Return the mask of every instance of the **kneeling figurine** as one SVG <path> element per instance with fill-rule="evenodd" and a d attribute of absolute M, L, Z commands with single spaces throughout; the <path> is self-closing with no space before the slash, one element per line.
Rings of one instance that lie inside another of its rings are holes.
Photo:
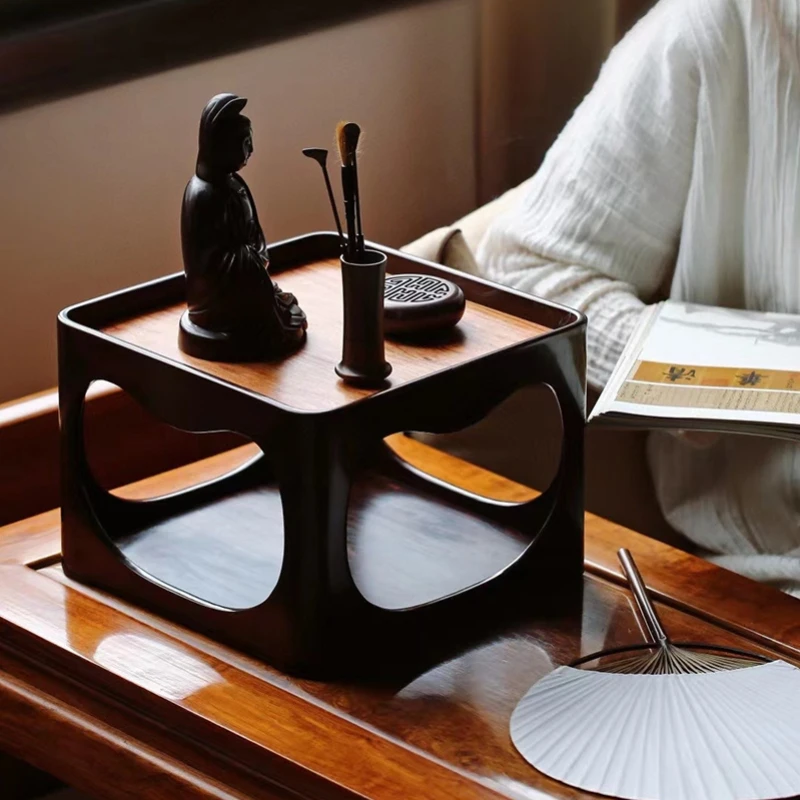
<path fill-rule="evenodd" d="M 267 244 L 259 222 L 254 201 L 246 182 L 236 173 L 246 165 L 253 151 L 251 122 L 240 112 L 248 100 L 228 93 L 214 96 L 206 106 L 201 117 L 196 171 L 186 187 L 182 203 L 181 234 L 188 308 L 180 320 L 179 345 L 187 354 L 214 361 L 248 361 L 274 357 L 287 353 L 302 344 L 306 336 L 307 320 L 294 295 L 283 291 L 270 277 Z"/>

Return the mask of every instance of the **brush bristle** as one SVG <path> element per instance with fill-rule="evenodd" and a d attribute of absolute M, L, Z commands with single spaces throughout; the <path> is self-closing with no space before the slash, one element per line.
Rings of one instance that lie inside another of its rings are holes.
<path fill-rule="evenodd" d="M 336 142 L 340 158 L 342 165 L 352 165 L 355 159 L 361 134 L 360 126 L 357 123 L 341 121 L 336 128 Z"/>
<path fill-rule="evenodd" d="M 347 157 L 347 137 L 345 133 L 345 128 L 348 123 L 346 121 L 342 121 L 337 124 L 335 134 L 336 144 L 341 164 L 344 165 L 348 164 Z"/>
<path fill-rule="evenodd" d="M 344 126 L 344 133 L 348 146 L 348 151 L 353 153 L 357 150 L 361 134 L 361 129 L 359 125 L 353 122 L 351 122 Z"/>

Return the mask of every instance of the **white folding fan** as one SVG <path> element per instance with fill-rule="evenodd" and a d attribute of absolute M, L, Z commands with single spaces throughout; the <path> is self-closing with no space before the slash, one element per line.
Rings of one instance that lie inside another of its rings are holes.
<path fill-rule="evenodd" d="M 604 651 L 559 668 L 534 685 L 519 703 L 511 717 L 511 738 L 522 756 L 542 773 L 579 789 L 631 800 L 767 800 L 800 796 L 800 670 L 782 661 L 769 662 L 762 656 L 734 649 L 694 643 L 674 644 L 666 635 L 628 550 L 620 550 L 619 557 L 651 641 L 637 646 Z M 610 655 L 622 656 L 593 669 L 578 668 Z"/>

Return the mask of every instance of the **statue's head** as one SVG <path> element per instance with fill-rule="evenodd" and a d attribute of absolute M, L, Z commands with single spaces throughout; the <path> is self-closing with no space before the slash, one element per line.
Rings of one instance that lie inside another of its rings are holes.
<path fill-rule="evenodd" d="M 251 121 L 240 112 L 247 103 L 246 99 L 230 93 L 217 94 L 210 100 L 202 112 L 199 133 L 198 174 L 202 172 L 208 176 L 228 174 L 240 170 L 247 162 L 253 150 Z"/>

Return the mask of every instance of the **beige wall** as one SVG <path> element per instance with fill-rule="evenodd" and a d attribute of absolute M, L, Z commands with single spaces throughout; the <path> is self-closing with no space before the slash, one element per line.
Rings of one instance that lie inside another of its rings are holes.
<path fill-rule="evenodd" d="M 592 86 L 601 65 L 614 41 L 618 0 L 481 0 L 480 43 L 481 71 L 479 85 L 479 199 L 485 202 L 534 173 L 547 150 L 575 108 Z"/>
<path fill-rule="evenodd" d="M 208 98 L 218 91 L 234 91 L 251 99 L 246 111 L 254 123 L 256 152 L 244 175 L 254 193 L 268 240 L 333 226 L 318 168 L 299 154 L 303 146 L 332 146 L 333 127 L 342 118 L 356 119 L 365 131 L 360 173 L 367 236 L 396 246 L 457 217 L 531 174 L 578 101 L 590 87 L 614 37 L 617 0 L 442 0 L 52 103 L 0 117 L 0 402 L 56 384 L 55 316 L 66 305 L 180 269 L 179 214 L 182 191 L 193 170 L 199 113 Z"/>
<path fill-rule="evenodd" d="M 367 237 L 397 245 L 474 207 L 476 193 L 474 166 L 475 136 L 474 82 L 476 9 L 473 0 L 448 0 L 386 15 L 0 117 L 0 226 L 0 402 L 56 384 L 55 316 L 67 304 L 181 269 L 178 226 L 182 191 L 193 170 L 199 114 L 208 97 L 219 91 L 234 91 L 251 99 L 246 111 L 254 122 L 255 156 L 243 174 L 254 193 L 268 240 L 333 226 L 319 169 L 299 153 L 303 146 L 331 146 L 335 124 L 343 117 L 357 120 L 365 132 L 360 174 Z"/>

